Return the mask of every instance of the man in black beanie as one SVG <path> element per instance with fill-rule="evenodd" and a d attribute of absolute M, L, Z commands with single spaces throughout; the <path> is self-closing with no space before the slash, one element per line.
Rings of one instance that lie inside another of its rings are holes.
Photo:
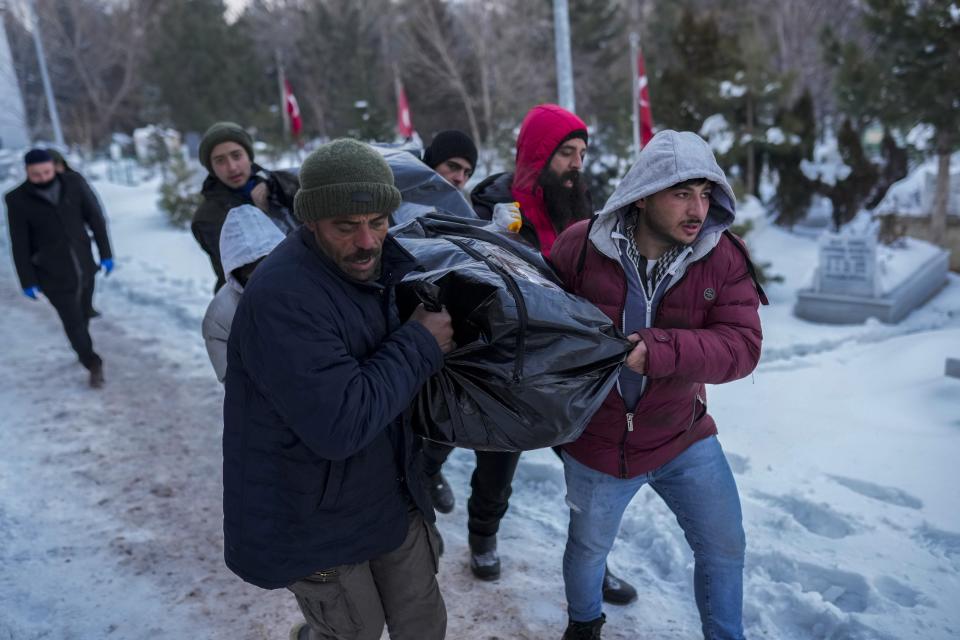
<path fill-rule="evenodd" d="M 27 180 L 5 195 L 12 251 L 16 269 L 24 295 L 35 300 L 42 292 L 57 311 L 71 345 L 89 374 L 89 385 L 97 389 L 104 384 L 102 360 L 94 350 L 88 328 L 89 321 L 93 314 L 92 302 L 95 274 L 102 267 L 109 275 L 114 265 L 105 220 L 98 202 L 84 180 L 76 173 L 57 174 L 52 157 L 45 149 L 33 149 L 24 156 Z M 90 231 L 97 245 L 100 263 L 95 262 L 91 248 Z"/>
<path fill-rule="evenodd" d="M 202 186 L 202 201 L 194 215 L 191 227 L 194 236 L 201 247 L 209 256 L 216 276 L 215 293 L 226 282 L 219 254 L 220 233 L 229 209 L 246 204 L 253 204 L 262 210 L 280 230 L 286 234 L 293 230 L 298 224 L 293 215 L 293 200 L 299 184 L 296 174 L 283 171 L 268 171 L 254 162 L 253 138 L 240 125 L 230 122 L 218 122 L 211 126 L 203 136 L 199 149 L 199 160 L 209 173 Z"/>
<path fill-rule="evenodd" d="M 453 330 L 448 312 L 427 312 L 421 304 L 405 323 L 399 317 L 393 288 L 417 263 L 387 232 L 389 217 L 402 200 L 389 167 L 379 152 L 356 140 L 340 139 L 317 148 L 303 163 L 293 211 L 303 225 L 284 239 L 259 265 L 247 283 L 233 321 L 227 348 L 224 412 L 224 532 L 226 565 L 244 580 L 266 589 L 286 587 L 293 592 L 306 620 L 290 633 L 297 640 L 336 638 L 379 640 L 385 623 L 393 640 L 443 640 L 447 613 L 436 579 L 440 546 L 431 503 L 421 484 L 418 443 L 404 414 L 423 384 L 443 366 L 443 354 L 452 349 Z"/>
<path fill-rule="evenodd" d="M 431 143 L 425 150 L 423 160 L 426 164 L 458 189 L 462 189 L 475 171 L 478 156 L 478 152 L 474 141 L 466 134 L 458 130 L 444 130 L 435 135 Z"/>

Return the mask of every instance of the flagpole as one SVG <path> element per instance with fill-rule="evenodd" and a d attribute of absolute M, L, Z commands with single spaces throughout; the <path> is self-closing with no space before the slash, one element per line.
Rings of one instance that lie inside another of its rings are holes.
<path fill-rule="evenodd" d="M 634 160 L 638 157 L 641 148 L 640 125 L 640 116 L 639 112 L 640 102 L 639 67 L 638 63 L 639 41 L 639 35 L 635 32 L 630 32 L 630 50 L 632 74 L 632 101 L 631 116 L 633 132 L 633 140 Z"/>
<path fill-rule="evenodd" d="M 285 86 L 285 74 L 282 64 L 280 51 L 278 47 L 275 50 L 275 57 L 277 69 L 279 95 L 280 97 L 280 109 L 282 120 L 282 128 L 283 140 L 288 143 L 290 142 L 290 125 L 287 107 L 287 102 Z"/>
<path fill-rule="evenodd" d="M 555 45 L 556 67 L 558 90 L 558 99 L 560 106 L 575 113 L 575 101 L 570 38 L 569 9 L 567 0 L 553 0 L 553 4 L 555 35 Z"/>

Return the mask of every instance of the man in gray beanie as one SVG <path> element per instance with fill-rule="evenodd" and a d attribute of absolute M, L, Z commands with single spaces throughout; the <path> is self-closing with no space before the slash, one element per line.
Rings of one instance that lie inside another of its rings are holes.
<path fill-rule="evenodd" d="M 417 263 L 387 232 L 390 214 L 401 204 L 390 168 L 377 151 L 359 142 L 343 138 L 319 147 L 303 162 L 294 212 L 303 225 L 284 239 L 257 268 L 248 281 L 235 316 L 228 343 L 224 409 L 224 529 L 226 565 L 244 580 L 266 589 L 286 587 L 294 593 L 306 621 L 293 628 L 290 637 L 300 640 L 339 638 L 379 640 L 385 623 L 392 639 L 441 640 L 446 634 L 446 610 L 436 579 L 440 547 L 431 502 L 421 484 L 419 441 L 403 416 L 424 382 L 443 366 L 443 354 L 452 349 L 453 326 L 446 310 L 434 314 L 419 306 L 405 323 L 399 318 L 393 287 Z"/>
<path fill-rule="evenodd" d="M 209 172 L 203 184 L 201 194 L 203 199 L 195 212 L 191 227 L 195 239 L 210 258 L 217 279 L 214 290 L 218 291 L 226 281 L 219 250 L 221 229 L 228 212 L 235 207 L 251 204 L 261 209 L 285 235 L 298 226 L 293 214 L 293 198 L 299 186 L 297 176 L 287 171 L 269 171 L 254 162 L 253 138 L 240 125 L 230 122 L 217 122 L 204 133 L 199 149 L 199 161 Z"/>

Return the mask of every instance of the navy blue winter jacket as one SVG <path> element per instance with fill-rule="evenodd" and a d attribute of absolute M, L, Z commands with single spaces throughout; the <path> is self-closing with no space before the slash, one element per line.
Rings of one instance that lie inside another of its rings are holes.
<path fill-rule="evenodd" d="M 322 569 L 365 561 L 401 546 L 406 534 L 410 498 L 431 523 L 435 515 L 420 483 L 419 441 L 405 424 L 404 414 L 423 383 L 443 366 L 443 355 L 434 337 L 418 322 L 399 323 L 392 285 L 415 266 L 414 259 L 390 237 L 384 242 L 382 278 L 376 283 L 361 283 L 347 277 L 318 247 L 310 231 L 303 227 L 292 233 L 260 264 L 244 292 L 229 335 L 224 412 L 224 528 L 226 565 L 241 578 L 263 588 L 281 588 Z"/>

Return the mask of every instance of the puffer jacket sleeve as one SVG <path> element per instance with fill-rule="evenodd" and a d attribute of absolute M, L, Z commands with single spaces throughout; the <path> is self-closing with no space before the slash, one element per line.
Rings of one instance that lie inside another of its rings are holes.
<path fill-rule="evenodd" d="M 677 377 L 694 382 L 720 384 L 745 377 L 753 371 L 760 359 L 762 335 L 758 310 L 760 302 L 759 295 L 744 257 L 730 244 L 722 252 L 717 248 L 709 259 L 713 261 L 711 268 L 723 270 L 726 274 L 705 320 L 703 329 L 645 329 L 639 332 L 648 349 L 646 374 L 651 378 Z M 731 239 L 723 238 L 720 243 L 731 243 Z"/>
<path fill-rule="evenodd" d="M 246 332 L 238 349 L 245 369 L 285 422 L 316 455 L 331 460 L 343 460 L 365 448 L 409 406 L 422 385 L 443 366 L 443 355 L 435 339 L 420 322 L 410 321 L 389 335 L 367 358 L 360 360 L 350 354 L 344 333 L 363 329 L 345 321 L 330 298 L 318 294 L 305 301 L 299 292 L 269 292 L 255 301 L 243 298 L 240 309 L 250 302 L 253 330 Z"/>
<path fill-rule="evenodd" d="M 217 280 L 214 291 L 218 291 L 225 283 L 225 275 L 223 272 L 219 249 L 219 237 L 222 225 L 211 221 L 201 220 L 194 220 L 191 225 L 191 230 L 196 240 L 200 246 L 209 256 Z"/>
<path fill-rule="evenodd" d="M 225 290 L 221 289 L 209 305 L 202 322 L 202 333 L 209 358 L 219 381 L 223 383 L 226 375 L 227 361 L 227 345 L 230 331 L 228 326 L 223 323 L 226 314 L 232 314 L 234 310 L 222 301 L 222 295 Z"/>
<path fill-rule="evenodd" d="M 559 235 L 552 248 L 548 261 L 560 278 L 565 290 L 569 292 L 575 292 L 575 284 L 577 264 L 581 251 L 590 247 L 584 247 L 585 238 L 590 221 L 580 221 L 569 227 Z"/>
<path fill-rule="evenodd" d="M 82 197 L 82 208 L 84 221 L 93 233 L 99 256 L 101 260 L 112 258 L 112 252 L 108 236 L 106 220 L 99 200 L 89 184 L 83 177 L 75 173 L 72 177 L 77 181 Z"/>

